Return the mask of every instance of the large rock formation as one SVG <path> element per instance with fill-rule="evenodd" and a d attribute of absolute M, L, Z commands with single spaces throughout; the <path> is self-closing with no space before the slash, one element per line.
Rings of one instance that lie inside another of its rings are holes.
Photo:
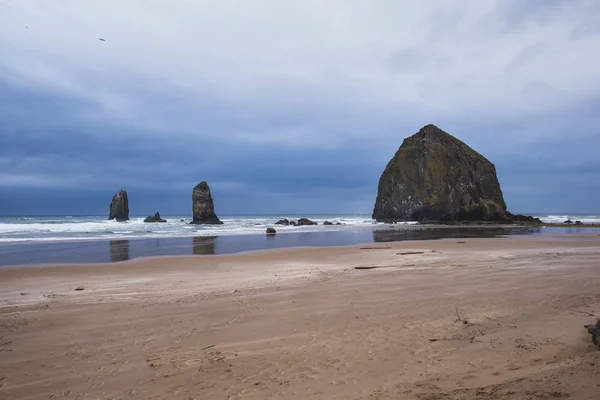
<path fill-rule="evenodd" d="M 109 220 L 113 220 L 114 219 L 118 221 L 124 221 L 129 220 L 129 212 L 127 192 L 124 190 L 119 190 L 114 195 L 110 205 Z"/>
<path fill-rule="evenodd" d="M 466 144 L 433 125 L 427 125 L 414 135 L 405 139 L 397 152 L 388 164 L 379 181 L 378 193 L 372 217 L 381 222 L 391 222 L 412 220 L 445 222 L 454 221 L 505 221 L 513 216 L 506 213 L 506 207 L 493 164 Z"/>
<path fill-rule="evenodd" d="M 208 186 L 207 182 L 203 181 L 194 188 L 192 197 L 193 205 L 193 220 L 189 224 L 223 224 L 216 215 L 214 211 L 214 205 L 209 186 Z"/>

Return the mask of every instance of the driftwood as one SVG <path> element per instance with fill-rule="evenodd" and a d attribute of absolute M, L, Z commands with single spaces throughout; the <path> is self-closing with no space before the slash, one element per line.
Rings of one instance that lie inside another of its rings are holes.
<path fill-rule="evenodd" d="M 415 266 L 417 264 L 408 264 L 404 265 L 397 265 L 377 266 L 355 266 L 354 269 L 359 270 L 369 270 L 373 269 L 390 268 L 398 268 Z"/>
<path fill-rule="evenodd" d="M 408 251 L 406 252 L 401 252 L 396 254 L 399 255 L 411 255 L 420 254 L 424 254 L 424 252 L 422 251 Z"/>
<path fill-rule="evenodd" d="M 584 325 L 584 326 L 592 336 L 592 340 L 594 344 L 598 346 L 600 350 L 600 319 L 599 319 L 596 324 Z"/>

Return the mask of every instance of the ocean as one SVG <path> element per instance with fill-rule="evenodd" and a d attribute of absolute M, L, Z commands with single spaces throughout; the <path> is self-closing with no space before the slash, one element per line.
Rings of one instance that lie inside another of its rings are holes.
<path fill-rule="evenodd" d="M 0 243 L 35 242 L 53 242 L 60 241 L 130 239 L 206 236 L 219 236 L 264 234 L 267 227 L 274 226 L 279 233 L 294 232 L 328 232 L 352 230 L 363 227 L 372 227 L 378 224 L 368 215 L 249 215 L 245 216 L 222 216 L 223 225 L 190 225 L 191 218 L 187 216 L 162 216 L 169 222 L 163 223 L 143 223 L 144 217 L 132 217 L 130 221 L 122 222 L 110 221 L 104 216 L 8 216 L 0 217 Z M 548 224 L 562 222 L 568 219 L 581 221 L 585 223 L 600 223 L 600 214 L 568 214 L 539 214 L 535 215 Z M 307 217 L 320 225 L 299 227 L 273 225 L 281 218 L 295 219 Z M 326 221 L 343 224 L 341 225 L 322 225 Z"/>
<path fill-rule="evenodd" d="M 599 233 L 600 229 L 571 227 L 567 228 L 548 228 L 458 227 L 446 228 L 419 226 L 415 222 L 393 225 L 377 223 L 368 215 L 256 215 L 252 216 L 222 216 L 223 225 L 190 225 L 190 216 L 162 216 L 169 222 L 163 223 L 143 223 L 144 217 L 133 217 L 127 222 L 108 221 L 105 216 L 88 216 L 0 217 L 0 267 L 22 265 L 118 262 L 140 257 L 182 255 L 200 255 L 229 254 L 246 251 L 293 247 L 340 246 L 379 242 L 456 238 L 507 236 L 518 234 L 535 235 L 548 235 L 564 233 Z M 562 222 L 568 219 L 581 221 L 585 223 L 600 223 L 600 215 L 584 214 L 542 214 L 537 216 L 545 222 Z M 273 225 L 281 218 L 295 219 L 307 217 L 320 225 L 298 227 Z M 276 227 L 277 235 L 273 237 L 265 236 L 265 229 L 270 226 Z M 322 225 L 326 221 L 342 225 Z"/>
<path fill-rule="evenodd" d="M 164 223 L 144 223 L 145 217 L 133 217 L 128 221 L 123 222 L 109 221 L 106 216 L 36 216 L 0 217 L 0 243 L 35 242 L 45 242 L 89 240 L 134 239 L 205 236 L 219 236 L 264 234 L 267 227 L 271 226 L 276 228 L 278 232 L 309 232 L 338 231 L 376 225 L 369 215 L 250 215 L 246 216 L 220 216 L 224 225 L 190 225 L 191 218 L 187 216 L 161 216 L 168 221 Z M 298 227 L 273 225 L 277 221 L 284 218 L 296 220 L 301 217 L 306 217 L 318 223 L 318 225 Z M 343 225 L 322 225 L 326 221 Z"/>

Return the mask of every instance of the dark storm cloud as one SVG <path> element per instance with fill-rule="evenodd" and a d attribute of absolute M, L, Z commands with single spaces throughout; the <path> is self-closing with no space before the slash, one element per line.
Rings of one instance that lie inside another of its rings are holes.
<path fill-rule="evenodd" d="M 0 213 L 103 213 L 115 189 L 129 190 L 133 213 L 189 213 L 191 188 L 202 179 L 210 182 L 219 209 L 226 213 L 339 212 L 370 213 L 379 175 L 404 138 L 431 122 L 455 135 L 495 163 L 510 208 L 517 211 L 597 211 L 599 167 L 595 151 L 600 145 L 598 106 L 600 57 L 595 51 L 600 41 L 593 28 L 600 7 L 585 1 L 482 1 L 345 3 L 335 10 L 301 2 L 292 6 L 270 0 L 248 8 L 240 3 L 235 16 L 225 3 L 181 3 L 177 7 L 140 1 L 88 4 L 68 0 L 61 9 L 27 0 L 0 6 L 0 205 Z M 278 11 L 281 21 L 269 16 Z"/>

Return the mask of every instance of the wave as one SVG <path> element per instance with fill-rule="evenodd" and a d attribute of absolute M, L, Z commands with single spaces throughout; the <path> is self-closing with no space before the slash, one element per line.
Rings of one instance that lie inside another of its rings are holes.
<path fill-rule="evenodd" d="M 568 220 L 575 221 L 580 221 L 585 224 L 596 224 L 600 223 L 600 215 L 586 214 L 547 214 L 545 215 L 535 215 L 541 220 L 546 223 L 562 223 Z"/>
<path fill-rule="evenodd" d="M 283 218 L 298 219 L 298 216 L 232 216 L 222 218 L 224 225 L 190 225 L 191 218 L 179 216 L 164 217 L 169 222 L 163 223 L 145 223 L 143 217 L 135 217 L 128 221 L 122 222 L 110 221 L 98 216 L 82 217 L 67 216 L 63 217 L 0 217 L 0 243 L 33 241 L 50 242 L 56 241 L 148 238 L 202 236 L 263 234 L 266 227 L 273 226 L 276 221 Z M 299 227 L 287 226 L 277 226 L 277 230 L 281 232 L 297 232 L 336 231 L 353 227 L 372 225 L 376 223 L 367 216 L 350 216 L 330 215 L 328 216 L 306 216 L 320 225 Z M 326 221 L 343 224 L 341 225 L 322 225 Z"/>

